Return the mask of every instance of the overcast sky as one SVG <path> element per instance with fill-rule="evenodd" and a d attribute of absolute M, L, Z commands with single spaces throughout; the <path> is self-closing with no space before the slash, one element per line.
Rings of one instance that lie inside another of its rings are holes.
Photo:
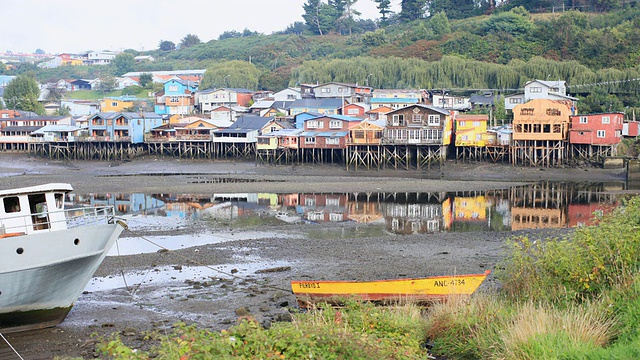
<path fill-rule="evenodd" d="M 161 40 L 168 40 L 178 44 L 186 34 L 195 34 L 203 43 L 216 38 L 225 31 L 248 29 L 266 34 L 281 30 L 296 21 L 303 21 L 302 17 L 304 0 L 199 0 L 187 1 L 165 0 L 110 0 L 106 1 L 84 0 L 2 0 L 2 23 L 0 27 L 0 53 L 9 50 L 15 53 L 32 53 L 39 48 L 50 54 L 66 53 L 78 53 L 90 50 L 115 50 L 134 49 L 139 51 L 156 49 Z M 380 15 L 373 0 L 358 0 L 354 8 L 362 13 L 361 18 L 377 19 Z M 394 11 L 398 11 L 400 0 L 393 0 L 392 5 Z"/>

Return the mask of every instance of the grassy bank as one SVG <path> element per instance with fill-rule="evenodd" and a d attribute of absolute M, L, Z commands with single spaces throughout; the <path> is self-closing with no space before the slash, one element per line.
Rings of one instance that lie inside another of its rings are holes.
<path fill-rule="evenodd" d="M 638 270 L 640 263 L 640 198 L 631 198 L 611 214 L 599 219 L 596 225 L 578 229 L 566 238 L 531 239 L 523 237 L 510 239 L 510 248 L 498 274 L 502 287 L 495 293 L 479 293 L 468 299 L 457 299 L 434 305 L 425 310 L 412 305 L 384 307 L 352 302 L 339 309 L 326 307 L 304 313 L 293 313 L 291 322 L 277 322 L 266 328 L 249 318 L 241 318 L 238 325 L 222 331 L 211 331 L 180 323 L 169 333 L 149 333 L 141 348 L 134 349 L 123 342 L 117 333 L 99 343 L 98 350 L 102 356 L 123 359 L 292 358 L 326 359 L 424 359 L 430 353 L 456 359 L 625 359 L 640 358 L 640 277 Z"/>

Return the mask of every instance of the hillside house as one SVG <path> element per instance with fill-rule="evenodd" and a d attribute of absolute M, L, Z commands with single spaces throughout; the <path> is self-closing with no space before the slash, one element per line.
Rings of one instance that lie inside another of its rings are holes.
<path fill-rule="evenodd" d="M 133 108 L 135 98 L 129 97 L 123 97 L 115 98 L 107 97 L 100 102 L 100 112 L 120 112 L 126 110 L 124 109 L 129 109 Z"/>
<path fill-rule="evenodd" d="M 344 103 L 341 99 L 301 99 L 293 102 L 289 107 L 289 115 L 294 116 L 303 113 L 315 113 L 325 115 L 338 115 Z"/>
<path fill-rule="evenodd" d="M 532 100 L 543 99 L 568 102 L 573 108 L 572 111 L 573 111 L 572 115 L 575 114 L 575 110 L 578 99 L 567 95 L 566 90 L 566 82 L 561 80 L 553 81 L 533 80 L 527 82 L 524 87 L 524 91 L 522 92 L 511 95 L 505 97 L 505 109 L 508 111 L 514 111 L 515 106 L 527 103 Z"/>
<path fill-rule="evenodd" d="M 194 113 L 194 106 L 195 102 L 194 98 L 194 94 L 197 89 L 197 84 L 194 83 L 176 79 L 172 79 L 164 83 L 164 89 L 155 95 L 155 113 L 162 115 L 186 115 Z"/>
<path fill-rule="evenodd" d="M 448 110 L 429 105 L 413 105 L 387 113 L 387 122 L 383 137 L 382 143 L 388 145 L 450 145 L 453 127 L 452 113 Z"/>

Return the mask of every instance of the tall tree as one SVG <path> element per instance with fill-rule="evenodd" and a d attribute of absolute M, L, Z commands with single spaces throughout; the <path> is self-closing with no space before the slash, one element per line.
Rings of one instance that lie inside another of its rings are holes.
<path fill-rule="evenodd" d="M 139 82 L 141 87 L 145 88 L 153 82 L 153 77 L 151 73 L 144 73 L 140 75 Z"/>
<path fill-rule="evenodd" d="M 392 13 L 391 8 L 391 0 L 374 0 L 377 4 L 377 10 L 378 8 L 380 15 L 381 13 L 381 21 L 382 25 L 386 25 L 388 22 L 388 14 Z"/>
<path fill-rule="evenodd" d="M 180 44 L 180 48 L 187 48 L 201 43 L 201 41 L 197 35 L 192 34 L 188 34 L 181 40 Z"/>
<path fill-rule="evenodd" d="M 400 18 L 405 21 L 412 21 L 423 17 L 425 13 L 426 9 L 426 4 L 427 0 L 402 0 L 401 5 Z"/>
<path fill-rule="evenodd" d="M 4 99 L 8 108 L 11 109 L 27 111 L 32 111 L 38 114 L 44 114 L 44 107 L 37 101 L 40 94 L 40 90 L 33 74 L 32 73 L 19 75 L 7 84 L 4 91 Z"/>
<path fill-rule="evenodd" d="M 122 52 L 116 56 L 112 62 L 112 64 L 114 71 L 117 76 L 133 71 L 135 67 L 135 57 L 131 54 L 126 52 Z"/>
<path fill-rule="evenodd" d="M 161 51 L 171 51 L 175 50 L 176 45 L 172 42 L 167 40 L 161 40 L 158 46 Z"/>
<path fill-rule="evenodd" d="M 336 18 L 335 13 L 335 7 L 328 4 L 320 0 L 308 0 L 303 6 L 304 13 L 302 16 L 306 23 L 312 31 L 314 33 L 321 35 L 323 35 L 329 32 L 333 29 Z"/>

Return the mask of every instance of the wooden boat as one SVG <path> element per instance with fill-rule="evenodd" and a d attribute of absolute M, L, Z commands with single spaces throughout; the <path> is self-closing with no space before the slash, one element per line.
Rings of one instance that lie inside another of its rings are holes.
<path fill-rule="evenodd" d="M 72 190 L 70 184 L 48 184 L 37 186 L 0 191 L 0 334 L 54 326 L 61 323 L 126 225 L 116 220 L 113 206 L 64 209 L 64 195 Z"/>
<path fill-rule="evenodd" d="M 387 302 L 408 301 L 422 303 L 445 299 L 455 295 L 470 295 L 476 290 L 489 274 L 489 269 L 485 273 L 448 276 L 434 276 L 430 277 L 367 281 L 330 281 L 324 280 L 292 281 L 291 286 L 300 306 L 305 307 L 324 302 L 335 304 L 350 298 L 364 301 Z"/>

